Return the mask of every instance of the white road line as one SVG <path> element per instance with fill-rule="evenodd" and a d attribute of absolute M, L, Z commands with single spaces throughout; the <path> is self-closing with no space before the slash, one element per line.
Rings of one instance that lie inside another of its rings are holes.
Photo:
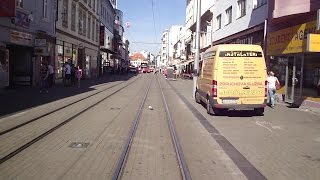
<path fill-rule="evenodd" d="M 259 121 L 255 121 L 255 122 L 257 125 L 267 129 L 268 130 L 272 133 L 272 130 L 266 126 L 265 126 Z"/>

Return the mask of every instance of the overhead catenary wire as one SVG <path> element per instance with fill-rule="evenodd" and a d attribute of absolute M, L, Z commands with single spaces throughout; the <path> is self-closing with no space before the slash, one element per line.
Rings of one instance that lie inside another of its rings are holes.
<path fill-rule="evenodd" d="M 151 0 L 152 8 L 153 22 L 154 27 L 155 39 L 155 43 L 157 40 L 157 35 L 156 26 L 154 12 L 154 4 L 153 0 Z"/>

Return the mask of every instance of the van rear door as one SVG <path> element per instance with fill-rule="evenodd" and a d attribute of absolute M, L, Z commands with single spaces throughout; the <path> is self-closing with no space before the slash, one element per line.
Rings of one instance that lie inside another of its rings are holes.
<path fill-rule="evenodd" d="M 217 75 L 217 85 L 218 103 L 225 104 L 263 104 L 265 97 L 266 66 L 262 51 L 256 50 L 241 50 L 239 51 L 225 50 L 219 52 Z"/>

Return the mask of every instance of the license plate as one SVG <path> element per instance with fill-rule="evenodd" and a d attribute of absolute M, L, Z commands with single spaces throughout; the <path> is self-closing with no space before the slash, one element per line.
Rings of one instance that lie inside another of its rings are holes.
<path fill-rule="evenodd" d="M 225 104 L 236 104 L 237 103 L 237 99 L 222 99 L 222 103 Z"/>

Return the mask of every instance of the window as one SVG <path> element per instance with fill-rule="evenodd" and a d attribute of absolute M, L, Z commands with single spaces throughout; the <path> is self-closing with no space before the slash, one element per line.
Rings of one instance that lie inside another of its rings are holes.
<path fill-rule="evenodd" d="M 85 10 L 83 13 L 83 35 L 86 36 L 86 32 L 87 33 L 86 31 L 87 27 L 86 20 L 87 22 L 87 16 Z"/>
<path fill-rule="evenodd" d="M 48 5 L 47 0 L 43 0 L 43 18 L 47 18 L 47 16 L 48 12 L 46 11 L 48 11 L 47 7 L 48 9 Z"/>
<path fill-rule="evenodd" d="M 253 7 L 254 9 L 264 5 L 267 4 L 267 0 L 253 0 Z"/>
<path fill-rule="evenodd" d="M 95 32 L 94 28 L 95 30 L 95 20 L 96 19 L 92 18 L 92 34 L 91 38 L 94 42 L 94 36 L 95 34 L 94 35 Z"/>
<path fill-rule="evenodd" d="M 238 18 L 242 17 L 246 15 L 246 0 L 238 0 Z"/>
<path fill-rule="evenodd" d="M 226 11 L 226 25 L 227 25 L 231 23 L 232 23 L 232 6 L 230 6 Z"/>
<path fill-rule="evenodd" d="M 93 11 L 95 11 L 96 7 L 96 5 L 95 0 L 93 0 Z"/>
<path fill-rule="evenodd" d="M 99 27 L 99 23 L 97 20 L 96 25 L 96 42 L 98 42 L 99 38 L 99 34 L 100 28 Z"/>
<path fill-rule="evenodd" d="M 92 6 L 91 1 L 92 0 L 88 0 L 88 4 L 90 8 Z"/>
<path fill-rule="evenodd" d="M 221 29 L 221 14 L 217 16 L 216 19 L 216 28 L 217 26 L 216 30 Z"/>
<path fill-rule="evenodd" d="M 64 27 L 68 27 L 68 0 L 63 0 L 62 15 L 62 24 Z"/>
<path fill-rule="evenodd" d="M 83 12 L 81 8 L 79 8 L 79 18 L 78 16 L 79 20 L 79 26 L 78 29 L 79 27 L 78 32 L 80 34 L 84 33 L 83 32 Z"/>
<path fill-rule="evenodd" d="M 71 30 L 74 31 L 75 31 L 76 25 L 76 3 L 74 2 L 72 2 L 71 13 Z"/>
<path fill-rule="evenodd" d="M 88 13 L 88 31 L 87 36 L 90 40 L 91 30 L 91 17 Z"/>
<path fill-rule="evenodd" d="M 22 8 L 23 8 L 23 0 L 16 0 L 16 6 Z"/>

